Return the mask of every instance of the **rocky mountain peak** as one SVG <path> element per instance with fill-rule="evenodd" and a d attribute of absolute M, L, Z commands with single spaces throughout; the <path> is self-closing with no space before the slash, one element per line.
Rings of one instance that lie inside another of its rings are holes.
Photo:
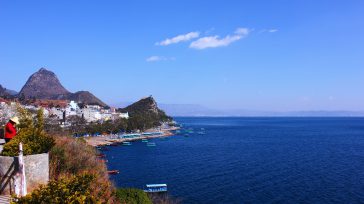
<path fill-rule="evenodd" d="M 0 85 L 0 97 L 2 97 L 6 95 L 6 89 L 1 86 L 3 85 Z"/>
<path fill-rule="evenodd" d="M 149 97 L 142 98 L 142 99 L 135 103 L 139 103 L 140 105 L 145 107 L 145 109 L 158 114 L 159 112 L 159 110 L 157 104 L 155 100 L 152 96 L 151 94 Z"/>
<path fill-rule="evenodd" d="M 43 67 L 39 69 L 37 73 L 42 73 L 55 74 L 51 71 L 46 69 L 46 68 Z"/>
<path fill-rule="evenodd" d="M 91 93 L 87 91 L 81 91 L 74 93 L 69 92 L 68 90 L 64 88 L 55 73 L 43 67 L 36 72 L 30 76 L 26 83 L 21 90 L 18 95 L 19 98 L 25 98 L 48 99 L 73 100 L 80 103 L 98 105 L 103 106 L 107 106 L 106 104 L 96 97 Z"/>
<path fill-rule="evenodd" d="M 58 95 L 65 95 L 70 93 L 69 91 L 64 88 L 57 77 L 53 72 L 48 70 L 44 68 L 41 68 L 40 70 L 31 75 L 19 93 L 19 96 L 23 96 L 27 98 L 33 97 L 41 99 L 52 99 L 57 98 Z"/>
<path fill-rule="evenodd" d="M 135 117 L 137 118 L 139 117 L 144 118 L 145 121 L 154 123 L 151 126 L 163 121 L 170 121 L 173 119 L 172 118 L 165 114 L 164 110 L 159 109 L 156 102 L 152 96 L 148 97 L 142 98 L 142 99 L 124 108 L 120 109 L 118 109 L 118 111 L 123 112 L 128 112 L 131 118 Z"/>
<path fill-rule="evenodd" d="M 158 115 L 160 114 L 164 115 L 165 113 L 161 110 L 158 107 L 157 103 L 152 96 L 147 97 L 143 98 L 142 99 L 132 104 L 121 110 L 125 112 L 138 113 L 142 112 L 147 114 L 150 113 Z"/>

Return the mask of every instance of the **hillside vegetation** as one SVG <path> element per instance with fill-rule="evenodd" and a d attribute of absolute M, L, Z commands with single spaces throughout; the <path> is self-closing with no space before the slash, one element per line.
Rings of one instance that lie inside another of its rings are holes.
<path fill-rule="evenodd" d="M 161 122 L 168 122 L 172 121 L 172 118 L 166 114 L 163 110 L 159 109 L 156 102 L 152 96 L 150 96 L 142 99 L 126 107 L 127 108 L 118 109 L 118 111 L 123 112 L 128 112 L 130 116 L 128 123 L 128 128 L 131 129 L 135 129 L 144 130 L 150 128 L 156 127 L 161 125 Z"/>

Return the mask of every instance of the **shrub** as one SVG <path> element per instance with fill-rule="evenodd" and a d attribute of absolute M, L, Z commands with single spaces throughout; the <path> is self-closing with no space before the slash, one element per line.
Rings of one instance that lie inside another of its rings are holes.
<path fill-rule="evenodd" d="M 163 193 L 159 194 L 160 193 L 151 193 L 147 196 L 151 199 L 152 203 L 165 204 L 179 204 L 183 202 L 181 201 L 183 200 L 172 197 L 167 194 Z"/>
<path fill-rule="evenodd" d="M 118 202 L 125 204 L 152 204 L 152 202 L 149 198 L 147 194 L 143 191 L 139 189 L 127 188 L 116 189 L 116 193 L 115 195 Z"/>
<path fill-rule="evenodd" d="M 67 178 L 62 179 L 58 181 L 51 181 L 46 185 L 40 187 L 32 192 L 32 193 L 20 198 L 16 199 L 13 203 L 26 204 L 50 204 L 73 203 L 77 204 L 90 203 L 99 203 L 98 198 L 90 194 L 92 193 L 91 183 L 95 181 L 95 176 L 90 174 L 83 174 L 85 175 L 74 176 Z"/>
<path fill-rule="evenodd" d="M 114 198 L 112 194 L 114 190 L 114 188 L 109 179 L 107 172 L 106 165 L 102 162 L 96 157 L 97 151 L 92 147 L 87 145 L 84 140 L 80 139 L 76 139 L 71 137 L 59 136 L 57 138 L 55 146 L 51 149 L 50 154 L 50 178 L 54 180 L 59 180 L 70 175 L 81 175 L 85 173 L 91 174 L 96 176 L 94 180 L 91 185 L 91 189 L 90 194 L 94 197 L 98 198 L 98 201 L 102 203 L 108 203 L 112 202 Z"/>
<path fill-rule="evenodd" d="M 20 117 L 20 123 L 17 127 L 20 129 L 15 137 L 11 141 L 4 145 L 2 155 L 7 156 L 17 156 L 19 151 L 19 143 L 22 142 L 23 144 L 23 151 L 24 155 L 36 154 L 45 153 L 49 151 L 53 147 L 55 143 L 53 137 L 47 135 L 44 131 L 44 126 L 43 109 L 39 109 L 34 119 L 32 115 L 28 110 L 18 107 L 18 113 Z"/>

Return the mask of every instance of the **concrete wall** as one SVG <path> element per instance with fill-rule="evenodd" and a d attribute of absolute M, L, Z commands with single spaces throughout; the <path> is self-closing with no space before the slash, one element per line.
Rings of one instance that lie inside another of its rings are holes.
<path fill-rule="evenodd" d="M 25 170 L 26 179 L 27 185 L 27 189 L 28 193 L 39 186 L 41 184 L 47 184 L 49 180 L 49 156 L 48 152 L 43 154 L 39 154 L 31 155 L 24 156 Z M 8 195 L 14 193 L 14 180 L 16 176 L 18 169 L 18 157 L 14 157 L 0 156 L 0 195 L 3 194 Z"/>

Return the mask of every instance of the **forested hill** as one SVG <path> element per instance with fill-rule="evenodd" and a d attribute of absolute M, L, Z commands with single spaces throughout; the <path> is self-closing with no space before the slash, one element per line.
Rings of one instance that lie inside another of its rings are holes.
<path fill-rule="evenodd" d="M 134 121 L 132 120 L 138 121 L 139 124 L 142 120 L 146 126 L 145 128 L 155 127 L 156 126 L 160 125 L 161 122 L 165 122 L 172 121 L 172 117 L 168 116 L 163 110 L 159 109 L 156 102 L 152 96 L 150 96 L 142 99 L 124 108 L 123 108 L 118 109 L 118 111 L 123 112 L 128 112 L 130 117 L 130 120 Z"/>

